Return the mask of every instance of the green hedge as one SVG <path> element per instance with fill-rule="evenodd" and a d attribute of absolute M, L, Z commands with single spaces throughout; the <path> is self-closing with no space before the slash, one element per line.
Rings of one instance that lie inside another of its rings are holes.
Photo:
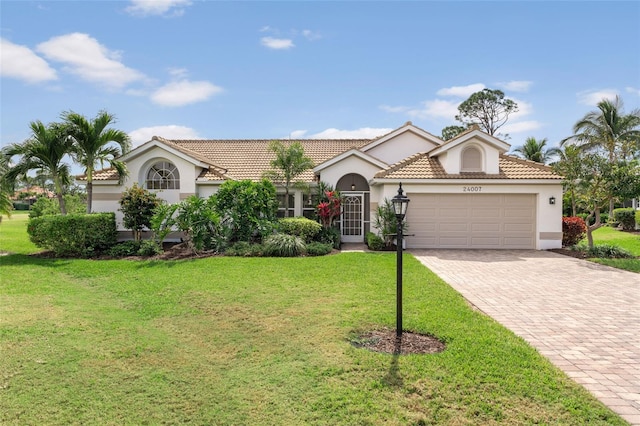
<path fill-rule="evenodd" d="M 92 214 L 55 215 L 45 216 L 30 219 L 27 230 L 31 241 L 38 247 L 51 250 L 56 256 L 67 257 L 89 257 L 98 253 L 104 252 L 117 243 L 117 231 L 114 213 L 96 213 Z"/>
<path fill-rule="evenodd" d="M 292 235 L 300 237 L 307 243 L 314 241 L 316 237 L 322 229 L 322 225 L 316 221 L 308 219 L 304 217 L 295 217 L 293 218 L 284 218 L 279 221 L 279 231 L 284 234 Z"/>
<path fill-rule="evenodd" d="M 630 231 L 635 230 L 636 220 L 636 213 L 633 208 L 619 208 L 613 210 L 614 221 L 620 225 L 624 231 Z"/>

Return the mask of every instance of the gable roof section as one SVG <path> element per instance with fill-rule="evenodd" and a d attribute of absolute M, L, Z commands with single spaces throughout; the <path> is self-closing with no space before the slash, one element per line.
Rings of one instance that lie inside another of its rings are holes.
<path fill-rule="evenodd" d="M 361 159 L 366 162 L 373 164 L 373 165 L 382 169 L 390 165 L 355 148 L 353 148 L 345 152 L 339 154 L 314 167 L 313 172 L 317 173 L 347 158 L 352 156 L 357 157 Z"/>
<path fill-rule="evenodd" d="M 448 174 L 442 166 L 438 159 L 427 153 L 418 153 L 377 173 L 373 178 L 380 179 L 488 179 L 521 180 L 541 179 L 546 180 L 562 180 L 562 176 L 555 174 L 552 169 L 548 166 L 502 154 L 499 158 L 499 166 L 500 172 L 496 174 L 489 174 L 476 172 L 453 174 Z"/>
<path fill-rule="evenodd" d="M 476 125 L 475 125 L 461 133 L 455 137 L 443 143 L 429 152 L 430 156 L 434 157 L 452 148 L 473 138 L 477 138 L 493 146 L 501 152 L 504 153 L 508 151 L 510 147 L 509 144 L 483 131 Z"/>
<path fill-rule="evenodd" d="M 377 138 L 370 142 L 366 145 L 361 148 L 361 151 L 365 152 L 378 146 L 394 138 L 403 133 L 407 132 L 411 132 L 437 145 L 443 144 L 443 141 L 439 138 L 424 130 L 412 124 L 412 122 L 408 121 L 401 127 L 391 132 Z"/>

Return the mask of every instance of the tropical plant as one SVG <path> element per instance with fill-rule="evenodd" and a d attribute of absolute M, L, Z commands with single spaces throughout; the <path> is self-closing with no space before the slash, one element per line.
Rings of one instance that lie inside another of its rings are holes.
<path fill-rule="evenodd" d="M 306 184 L 300 181 L 294 182 L 295 178 L 314 166 L 313 160 L 305 155 L 303 145 L 299 142 L 293 142 L 287 146 L 280 141 L 274 140 L 269 145 L 269 150 L 275 153 L 276 157 L 269 163 L 273 169 L 266 171 L 262 176 L 266 178 L 283 185 L 285 190 L 285 217 L 289 217 L 289 194 L 292 183 L 297 187 L 306 189 Z"/>
<path fill-rule="evenodd" d="M 160 248 L 166 238 L 172 231 L 177 222 L 175 216 L 180 204 L 167 204 L 164 200 L 160 200 L 154 211 L 153 215 L 150 222 L 150 228 L 153 234 L 153 239 L 157 246 Z"/>
<path fill-rule="evenodd" d="M 321 224 L 316 221 L 303 217 L 296 217 L 294 218 L 287 218 L 281 219 L 278 223 L 279 232 L 285 234 L 298 236 L 308 243 L 313 241 L 322 228 Z"/>
<path fill-rule="evenodd" d="M 506 99 L 502 91 L 485 88 L 481 91 L 472 94 L 468 99 L 461 103 L 458 107 L 459 114 L 455 116 L 455 119 L 467 125 L 479 124 L 484 131 L 491 135 L 495 135 L 497 131 L 508 121 L 509 115 L 518 111 L 518 107 L 517 103 L 510 99 Z"/>
<path fill-rule="evenodd" d="M 326 191 L 323 198 L 320 201 L 317 207 L 317 215 L 323 227 L 327 228 L 332 227 L 334 222 L 341 214 L 341 206 L 342 198 L 338 191 Z"/>
<path fill-rule="evenodd" d="M 13 209 L 13 204 L 9 194 L 12 192 L 12 185 L 5 180 L 4 176 L 7 171 L 9 167 L 8 163 L 8 159 L 4 155 L 0 155 L 0 223 L 2 220 L 2 215 L 7 215 L 9 218 Z"/>
<path fill-rule="evenodd" d="M 514 153 L 522 158 L 532 161 L 545 164 L 551 160 L 556 154 L 557 156 L 559 150 L 556 148 L 545 148 L 548 141 L 546 138 L 539 140 L 533 137 L 528 137 L 525 141 L 524 145 L 516 147 L 513 151 Z"/>
<path fill-rule="evenodd" d="M 123 213 L 123 224 L 125 228 L 132 230 L 133 236 L 135 241 L 141 241 L 142 231 L 145 228 L 151 229 L 151 222 L 155 209 L 160 202 L 156 194 L 138 186 L 136 182 L 132 187 L 126 189 L 123 193 L 119 203 L 121 207 L 119 210 Z"/>
<path fill-rule="evenodd" d="M 117 159 L 130 150 L 130 139 L 126 132 L 108 127 L 115 122 L 115 116 L 105 111 L 99 112 L 95 118 L 91 120 L 74 112 L 70 111 L 62 114 L 63 119 L 69 128 L 69 134 L 73 142 L 73 159 L 84 168 L 87 190 L 87 213 L 92 212 L 93 180 L 94 173 L 97 165 L 103 168 L 107 164 L 116 171 L 121 180 L 126 176 L 126 170 L 125 163 Z"/>
<path fill-rule="evenodd" d="M 273 234 L 264 239 L 264 255 L 278 257 L 294 257 L 302 255 L 306 253 L 306 247 L 302 238 L 296 236 L 284 234 Z"/>
<path fill-rule="evenodd" d="M 603 99 L 597 105 L 598 110 L 589 112 L 576 123 L 573 128 L 573 135 L 561 141 L 561 145 L 572 142 L 585 151 L 604 152 L 611 164 L 632 159 L 640 150 L 640 109 L 636 109 L 628 114 L 623 113 L 623 101 L 617 95 L 615 100 Z M 609 206 L 609 215 L 611 216 L 615 205 L 614 194 L 609 194 L 608 198 Z"/>
<path fill-rule="evenodd" d="M 221 185 L 219 190 L 213 197 L 212 203 L 215 210 L 231 230 L 230 242 L 241 241 L 261 241 L 263 237 L 272 233 L 277 217 L 277 210 L 278 206 L 275 186 L 269 181 L 264 179 L 259 182 L 253 182 L 249 180 L 237 181 L 227 181 Z"/>
<path fill-rule="evenodd" d="M 55 192 L 59 202 L 61 214 L 67 213 L 63 196 L 65 186 L 70 183 L 70 167 L 63 159 L 71 152 L 71 142 L 67 136 L 65 126 L 55 123 L 45 125 L 39 120 L 30 123 L 31 135 L 25 142 L 11 144 L 2 149 L 2 154 L 9 165 L 14 156 L 19 156 L 18 161 L 3 174 L 4 185 L 13 185 L 17 179 L 31 171 L 46 173 L 50 176 L 54 183 Z"/>
<path fill-rule="evenodd" d="M 377 230 L 379 236 L 383 239 L 385 247 L 388 249 L 392 247 L 396 236 L 398 232 L 398 221 L 396 217 L 392 202 L 389 199 L 385 198 L 384 202 L 376 208 L 376 213 L 374 221 L 374 225 Z M 403 233 L 406 233 L 408 226 L 406 221 L 402 221 L 402 227 Z"/>
<path fill-rule="evenodd" d="M 225 247 L 228 242 L 220 216 L 214 209 L 213 198 L 206 199 L 193 195 L 188 198 L 179 204 L 176 220 L 176 225 L 178 229 L 184 233 L 186 242 L 193 252 L 197 253 L 203 250 L 220 250 Z"/>

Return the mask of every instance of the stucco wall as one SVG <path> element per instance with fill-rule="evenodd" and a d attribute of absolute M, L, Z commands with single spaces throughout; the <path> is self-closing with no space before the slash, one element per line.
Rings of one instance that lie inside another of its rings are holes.
<path fill-rule="evenodd" d="M 402 160 L 418 152 L 426 152 L 436 147 L 438 145 L 426 140 L 412 132 L 405 132 L 373 148 L 366 151 L 368 154 L 389 164 L 393 164 Z"/>

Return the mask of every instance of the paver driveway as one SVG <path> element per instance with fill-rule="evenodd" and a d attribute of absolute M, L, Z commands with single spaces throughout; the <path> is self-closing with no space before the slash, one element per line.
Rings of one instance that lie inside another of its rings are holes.
<path fill-rule="evenodd" d="M 515 250 L 411 250 L 414 256 L 459 292 L 472 304 L 526 340 L 558 367 L 633 425 L 640 425 L 640 275 L 545 251 Z"/>

